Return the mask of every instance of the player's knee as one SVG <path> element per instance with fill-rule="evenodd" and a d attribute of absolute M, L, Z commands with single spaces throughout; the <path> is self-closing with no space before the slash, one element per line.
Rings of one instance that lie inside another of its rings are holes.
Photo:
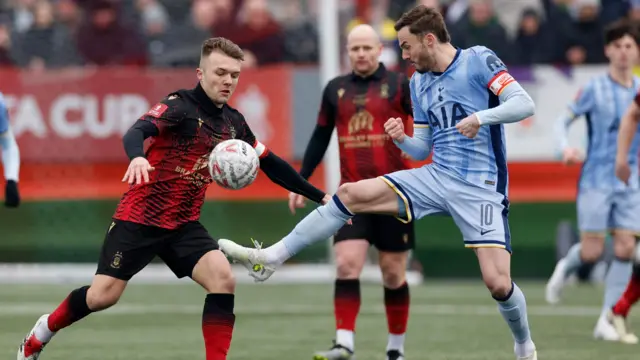
<path fill-rule="evenodd" d="M 209 293 L 234 293 L 236 282 L 233 272 L 229 263 L 221 252 L 217 251 L 211 251 L 200 259 L 193 270 L 192 278 L 204 288 Z"/>
<path fill-rule="evenodd" d="M 581 239 L 581 251 L 580 256 L 582 261 L 586 263 L 593 263 L 597 262 L 600 258 L 603 252 L 604 248 L 604 237 L 600 235 L 596 234 L 584 234 Z"/>
<path fill-rule="evenodd" d="M 395 253 L 382 256 L 380 258 L 380 267 L 384 286 L 391 289 L 395 289 L 403 285 L 406 280 L 406 256 L 400 253 L 396 254 Z"/>
<path fill-rule="evenodd" d="M 211 289 L 206 289 L 210 293 L 231 293 L 231 294 L 235 292 L 236 282 L 235 277 L 230 266 L 226 266 L 216 271 L 216 279 L 215 283 Z"/>
<path fill-rule="evenodd" d="M 398 288 L 404 284 L 406 280 L 405 275 L 405 269 L 397 266 L 393 267 L 381 267 L 382 276 L 383 280 L 383 285 L 387 288 L 394 289 Z"/>
<path fill-rule="evenodd" d="M 336 254 L 336 274 L 338 279 L 355 279 L 359 278 L 361 270 L 364 265 L 360 259 L 360 257 L 350 256 L 352 254 Z"/>
<path fill-rule="evenodd" d="M 616 233 L 614 237 L 614 253 L 617 258 L 625 260 L 630 260 L 635 257 L 635 253 L 636 243 L 635 236 L 631 233 L 626 232 L 624 233 Z"/>
<path fill-rule="evenodd" d="M 98 311 L 106 309 L 116 304 L 119 300 L 123 292 L 119 290 L 117 286 L 96 286 L 92 285 L 87 291 L 87 306 L 93 311 Z"/>
<path fill-rule="evenodd" d="M 507 297 L 512 287 L 512 281 L 509 275 L 505 274 L 496 273 L 489 275 L 483 275 L 483 279 L 487 288 L 493 297 L 497 299 L 501 299 Z"/>
<path fill-rule="evenodd" d="M 365 203 L 370 201 L 371 195 L 362 185 L 362 181 L 358 181 L 360 182 L 342 184 L 339 188 L 336 194 L 346 207 L 352 211 L 359 204 Z"/>

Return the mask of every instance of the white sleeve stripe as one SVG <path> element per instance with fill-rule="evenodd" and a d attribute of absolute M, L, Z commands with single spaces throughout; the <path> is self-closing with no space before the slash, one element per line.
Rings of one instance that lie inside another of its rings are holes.
<path fill-rule="evenodd" d="M 259 156 L 262 156 L 266 154 L 267 149 L 265 145 L 260 142 L 256 140 L 255 145 L 254 143 L 254 148 Z"/>

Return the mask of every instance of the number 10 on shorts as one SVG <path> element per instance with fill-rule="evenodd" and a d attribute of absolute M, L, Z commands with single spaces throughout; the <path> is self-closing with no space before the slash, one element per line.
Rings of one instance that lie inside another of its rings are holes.
<path fill-rule="evenodd" d="M 496 229 L 491 229 L 487 228 L 493 224 L 493 204 L 481 204 L 480 209 L 480 232 L 483 236 L 488 233 L 493 231 Z"/>

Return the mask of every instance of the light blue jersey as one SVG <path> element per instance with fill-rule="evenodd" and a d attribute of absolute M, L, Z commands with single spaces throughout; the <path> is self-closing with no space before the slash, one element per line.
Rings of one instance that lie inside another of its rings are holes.
<path fill-rule="evenodd" d="M 587 125 L 588 146 L 579 181 L 579 190 L 577 198 L 578 225 L 581 232 L 604 233 L 612 229 L 640 232 L 640 196 L 638 166 L 638 152 L 640 148 L 640 137 L 636 132 L 629 153 L 631 173 L 628 187 L 615 176 L 615 164 L 619 126 L 626 109 L 631 105 L 640 87 L 640 78 L 634 77 L 633 86 L 627 87 L 615 81 L 607 73 L 592 79 L 579 93 L 573 102 L 569 104 L 569 113 L 560 120 L 560 145 L 563 149 L 568 146 L 567 135 L 567 128 L 575 120 L 584 115 Z"/>
<path fill-rule="evenodd" d="M 508 179 L 504 131 L 502 124 L 481 127 L 477 136 L 473 139 L 466 138 L 454 127 L 458 122 L 470 115 L 499 105 L 499 86 L 494 94 L 490 88 L 491 81 L 507 69 L 492 51 L 481 45 L 464 50 L 459 50 L 452 64 L 441 74 L 427 73 L 421 74 L 415 73 L 410 81 L 412 99 L 414 106 L 414 121 L 416 130 L 427 127 L 431 129 L 433 148 L 433 163 L 440 169 L 468 183 L 497 191 L 503 195 L 507 195 Z"/>
<path fill-rule="evenodd" d="M 8 110 L 2 93 L 0 93 L 0 134 L 5 133 L 9 128 L 9 121 Z"/>
<path fill-rule="evenodd" d="M 480 45 L 464 50 L 458 50 L 451 64 L 443 73 L 414 74 L 410 82 L 414 117 L 414 137 L 406 137 L 398 146 L 411 156 L 418 159 L 425 158 L 433 148 L 433 163 L 420 168 L 395 172 L 381 178 L 398 193 L 400 214 L 406 221 L 436 214 L 449 214 L 462 233 L 466 247 L 501 247 L 510 251 L 510 234 L 507 217 L 509 205 L 507 197 L 508 180 L 505 139 L 502 124 L 519 121 L 534 114 L 534 102 L 508 73 L 502 61 L 490 50 Z M 454 126 L 472 114 L 476 115 L 481 125 L 475 138 L 466 138 Z"/>
<path fill-rule="evenodd" d="M 619 124 L 626 110 L 632 103 L 640 87 L 640 78 L 634 77 L 632 87 L 627 87 L 616 82 L 606 73 L 591 80 L 580 92 L 574 101 L 569 104 L 569 108 L 572 114 L 567 121 L 571 122 L 584 114 L 587 124 L 588 147 L 579 182 L 579 188 L 584 189 L 622 190 L 629 188 L 639 189 L 638 158 L 638 152 L 640 148 L 640 137 L 636 132 L 629 153 L 631 175 L 628 187 L 615 176 L 615 162 Z"/>

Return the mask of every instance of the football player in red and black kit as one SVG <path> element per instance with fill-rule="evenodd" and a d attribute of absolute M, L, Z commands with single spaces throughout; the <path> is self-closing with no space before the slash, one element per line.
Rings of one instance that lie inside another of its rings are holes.
<path fill-rule="evenodd" d="M 403 74 L 389 71 L 379 62 L 382 46 L 374 29 L 367 25 L 358 25 L 348 35 L 347 47 L 353 71 L 349 74 L 335 78 L 325 87 L 317 124 L 304 156 L 301 175 L 308 179 L 322 159 L 330 140 L 333 130 L 337 127 L 342 183 L 373 178 L 410 167 L 408 161 L 384 130 L 384 123 L 391 118 L 402 118 L 406 128 L 410 127 L 411 104 L 408 78 Z M 412 223 L 403 223 L 391 215 L 359 214 L 352 219 L 352 225 L 345 225 L 334 237 L 334 247 L 337 270 L 334 292 L 334 312 L 336 324 L 336 338 L 334 346 L 328 350 L 315 353 L 314 360 L 350 360 L 354 353 L 354 332 L 360 305 L 360 274 L 366 261 L 369 246 L 373 244 L 379 251 L 379 264 L 382 272 L 385 304 L 389 336 L 387 347 L 387 360 L 402 360 L 404 351 L 404 335 L 406 330 L 409 311 L 409 289 L 405 279 L 409 251 L 414 247 L 414 229 Z M 289 205 L 292 211 L 297 207 L 303 206 L 303 198 L 292 192 Z"/>
<path fill-rule="evenodd" d="M 169 95 L 153 107 L 135 123 L 123 138 L 125 150 L 131 161 L 123 180 L 132 185 L 121 200 L 106 233 L 95 276 L 91 285 L 76 289 L 51 313 L 42 316 L 19 347 L 18 359 L 33 360 L 38 359 L 44 347 L 57 332 L 94 312 L 106 309 L 117 302 L 130 279 L 147 265 L 157 254 L 179 278 L 189 276 L 207 291 L 202 318 L 202 328 L 207 360 L 226 360 L 231 341 L 235 318 L 234 311 L 234 293 L 235 283 L 229 262 L 218 248 L 218 244 L 198 221 L 206 190 L 212 179 L 208 171 L 207 160 L 216 143 L 233 138 L 240 139 L 254 146 L 260 157 L 260 167 L 271 180 L 289 190 L 300 194 L 318 203 L 324 202 L 325 193 L 312 186 L 288 164 L 271 152 L 257 140 L 241 114 L 226 104 L 236 87 L 241 70 L 242 50 L 235 44 L 225 38 L 213 38 L 203 42 L 200 65 L 197 70 L 198 84 L 194 89 L 178 91 Z M 147 137 L 152 139 L 146 154 L 142 144 Z"/>

